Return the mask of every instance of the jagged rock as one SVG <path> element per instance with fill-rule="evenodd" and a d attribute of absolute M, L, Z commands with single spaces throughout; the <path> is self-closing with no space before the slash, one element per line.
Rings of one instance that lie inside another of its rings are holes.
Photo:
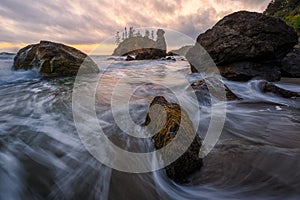
<path fill-rule="evenodd" d="M 264 81 L 265 82 L 261 82 L 259 86 L 262 92 L 265 93 L 272 93 L 279 96 L 286 98 L 291 98 L 300 97 L 300 92 L 295 92 L 284 89 L 277 86 L 275 84 Z"/>
<path fill-rule="evenodd" d="M 76 75 L 80 67 L 83 73 L 98 73 L 99 71 L 97 64 L 88 56 L 84 53 L 74 48 L 61 44 L 48 41 L 42 41 L 38 44 L 29 45 L 19 50 L 17 54 L 14 59 L 14 63 L 13 68 L 16 70 L 28 70 L 36 67 L 42 75 L 47 76 L 55 77 L 72 76 Z"/>
<path fill-rule="evenodd" d="M 299 46 L 297 46 L 289 53 L 287 55 L 282 61 L 281 72 L 283 77 L 300 78 L 300 50 Z"/>
<path fill-rule="evenodd" d="M 161 113 L 157 110 L 152 111 L 156 114 L 150 116 L 148 114 L 144 125 L 149 125 L 151 121 L 152 127 L 158 128 L 162 127 L 159 132 L 152 137 L 152 140 L 156 149 L 160 149 L 164 147 L 174 141 L 180 126 L 183 131 L 183 137 L 180 137 L 179 145 L 175 146 L 175 149 L 172 149 L 165 153 L 165 155 L 176 154 L 180 148 L 188 148 L 182 145 L 188 140 L 192 142 L 185 153 L 182 155 L 175 161 L 165 168 L 167 176 L 176 182 L 180 183 L 184 183 L 190 175 L 201 168 L 202 164 L 202 159 L 198 157 L 201 145 L 201 139 L 195 132 L 193 125 L 185 111 L 181 109 L 180 105 L 173 103 L 169 103 L 165 98 L 161 96 L 156 96 L 153 100 L 150 105 L 150 109 L 155 109 L 153 106 L 157 104 L 163 107 L 166 114 L 166 120 L 165 124 L 162 118 L 163 113 Z"/>
<path fill-rule="evenodd" d="M 241 11 L 229 15 L 220 20 L 213 28 L 198 36 L 196 45 L 190 49 L 186 57 L 192 65 L 192 71 L 196 73 L 197 69 L 193 66 L 198 65 L 199 54 L 197 54 L 200 44 L 206 50 L 220 70 L 222 75 L 227 78 L 231 78 L 234 77 L 233 80 L 247 80 L 254 77 L 259 76 L 271 81 L 278 80 L 280 76 L 275 77 L 271 72 L 271 77 L 267 76 L 267 74 L 264 70 L 268 71 L 273 67 L 276 74 L 281 61 L 285 56 L 293 47 L 297 43 L 298 39 L 296 32 L 284 22 L 280 19 L 253 12 Z M 222 71 L 228 71 L 231 73 L 222 73 Z M 244 73 L 241 73 L 244 69 L 248 71 Z M 248 77 L 244 75 L 248 73 Z M 236 72 L 235 70 L 240 70 Z"/>

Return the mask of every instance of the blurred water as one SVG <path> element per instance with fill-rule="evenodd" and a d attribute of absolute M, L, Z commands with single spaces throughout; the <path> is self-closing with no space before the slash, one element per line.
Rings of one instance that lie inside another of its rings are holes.
<path fill-rule="evenodd" d="M 224 81 L 243 100 L 230 102 L 227 106 L 227 117 L 221 137 L 217 145 L 204 161 L 204 166 L 190 181 L 188 185 L 179 185 L 169 180 L 163 170 L 144 174 L 131 174 L 113 170 L 103 165 L 90 155 L 81 142 L 75 128 L 72 112 L 72 94 L 74 78 L 42 79 L 35 70 L 27 71 L 12 71 L 13 56 L 0 60 L 0 199 L 160 199 L 300 199 L 300 102 L 296 99 L 285 99 L 274 95 L 261 93 L 258 87 L 260 80 L 253 80 L 246 83 Z M 101 69 L 102 77 L 97 90 L 96 98 L 97 116 L 110 139 L 121 147 L 133 151 L 147 151 L 149 140 L 141 140 L 127 136 L 115 123 L 110 109 L 112 90 L 119 79 L 128 78 L 128 82 L 121 83 L 123 88 L 136 88 L 129 105 L 132 118 L 137 124 L 143 123 L 151 100 L 158 95 L 163 95 L 170 100 L 177 101 L 177 97 L 168 89 L 163 86 L 166 82 L 175 87 L 182 85 L 185 78 L 191 82 L 200 78 L 198 74 L 190 75 L 188 62 L 179 59 L 175 62 L 169 61 L 141 61 L 125 62 L 124 58 L 116 57 L 112 58 L 96 56 L 92 58 L 99 64 L 105 65 L 114 62 L 107 70 Z M 295 91 L 299 91 L 300 80 L 295 79 L 277 83 L 281 87 Z M 210 116 L 203 111 L 198 134 L 202 136 Z M 190 102 L 188 94 L 184 87 L 181 94 L 186 103 Z M 210 109 L 203 106 L 202 110 Z M 118 96 L 122 98 L 122 91 Z"/>

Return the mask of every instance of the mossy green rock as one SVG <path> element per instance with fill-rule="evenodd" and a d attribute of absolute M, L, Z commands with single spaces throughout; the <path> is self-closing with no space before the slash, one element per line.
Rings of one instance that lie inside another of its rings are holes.
<path fill-rule="evenodd" d="M 152 138 L 153 143 L 156 149 L 160 149 L 164 147 L 175 140 L 175 137 L 177 134 L 180 127 L 184 136 L 178 139 L 192 141 L 188 148 L 182 145 L 185 142 L 179 142 L 179 145 L 167 150 L 166 155 L 175 154 L 179 151 L 178 150 L 183 148 L 187 149 L 184 154 L 179 157 L 176 161 L 165 167 L 166 172 L 168 177 L 176 182 L 181 183 L 187 182 L 186 181 L 190 175 L 201 168 L 202 164 L 202 160 L 199 156 L 199 152 L 202 144 L 199 136 L 195 132 L 193 125 L 186 112 L 176 103 L 172 103 L 168 102 L 165 98 L 161 96 L 156 96 L 153 100 L 150 105 L 150 110 L 152 106 L 157 104 L 163 107 L 166 115 L 166 119 L 165 122 L 162 118 L 163 114 L 158 111 L 150 118 L 148 113 L 145 124 L 146 125 L 150 124 L 150 123 L 156 127 L 162 127 L 159 132 L 155 134 Z"/>

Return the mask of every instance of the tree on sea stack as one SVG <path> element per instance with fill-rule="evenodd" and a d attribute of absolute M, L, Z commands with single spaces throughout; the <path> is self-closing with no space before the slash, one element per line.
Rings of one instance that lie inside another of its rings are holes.
<path fill-rule="evenodd" d="M 126 56 L 131 55 L 129 56 L 135 55 L 137 60 L 152 59 L 159 59 L 166 56 L 166 42 L 164 36 L 165 33 L 163 29 L 158 29 L 157 32 L 157 40 L 155 41 L 149 38 L 150 36 L 150 31 L 146 29 L 144 37 L 141 37 L 139 30 L 137 35 L 134 35 L 134 31 L 133 27 L 131 27 L 129 33 L 130 31 L 130 37 L 123 40 L 114 51 L 113 54 L 115 56 Z M 126 31 L 124 35 L 126 36 Z"/>

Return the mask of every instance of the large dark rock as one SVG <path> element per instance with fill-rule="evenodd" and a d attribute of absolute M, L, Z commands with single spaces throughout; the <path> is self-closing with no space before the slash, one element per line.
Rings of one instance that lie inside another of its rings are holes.
<path fill-rule="evenodd" d="M 280 65 L 279 63 L 267 64 L 257 63 L 244 61 L 246 62 L 238 62 L 230 64 L 223 66 L 218 66 L 219 71 L 222 76 L 227 78 L 228 80 L 237 81 L 247 81 L 253 78 L 254 77 L 264 79 L 270 81 L 279 81 L 281 77 Z"/>
<path fill-rule="evenodd" d="M 266 76 L 268 74 L 264 70 L 269 71 L 273 66 L 275 73 L 277 73 L 280 62 L 293 47 L 297 43 L 298 39 L 296 32 L 284 22 L 280 19 L 253 12 L 241 11 L 229 15 L 220 20 L 213 28 L 198 36 L 196 45 L 188 52 L 187 57 L 192 66 L 192 71 L 194 72 L 198 70 L 193 66 L 199 64 L 194 60 L 197 60 L 197 53 L 199 50 L 199 45 L 205 48 L 220 70 L 222 75 L 227 78 L 235 80 L 247 80 L 253 77 L 259 76 L 272 81 L 280 79 L 280 75 L 276 76 L 272 74 L 272 77 Z M 241 73 L 243 68 L 247 69 L 245 73 Z M 230 73 L 222 73 L 222 71 L 230 71 Z M 238 69 L 237 73 L 234 72 Z"/>
<path fill-rule="evenodd" d="M 15 70 L 26 70 L 34 68 L 38 68 L 40 73 L 45 76 L 58 77 L 68 76 L 72 76 L 76 75 L 80 67 L 82 72 L 87 73 L 98 73 L 99 71 L 97 64 L 88 56 L 84 53 L 74 48 L 62 44 L 46 41 L 42 41 L 38 44 L 33 44 L 20 49 L 14 59 L 14 64 L 13 66 Z"/>
<path fill-rule="evenodd" d="M 282 61 L 281 72 L 283 77 L 300 78 L 300 50 L 299 46 L 297 46 L 289 53 L 286 56 Z"/>
<path fill-rule="evenodd" d="M 178 145 L 174 148 L 164 153 L 166 156 L 176 154 L 180 148 L 187 151 L 182 155 L 175 161 L 165 168 L 168 177 L 175 181 L 179 183 L 183 183 L 187 180 L 190 175 L 201 168 L 202 164 L 202 159 L 198 157 L 201 145 L 201 141 L 200 137 L 196 134 L 194 130 L 193 125 L 185 111 L 181 109 L 180 105 L 173 103 L 169 103 L 165 98 L 161 96 L 156 96 L 150 105 L 150 109 L 156 114 L 150 116 L 148 113 L 146 120 L 145 125 L 149 125 L 151 121 L 152 128 L 161 128 L 159 132 L 155 134 L 152 138 L 152 140 L 156 149 L 160 149 L 164 147 L 175 140 L 175 138 L 180 127 L 183 132 L 182 136 L 176 139 L 180 139 Z M 163 120 L 161 111 L 153 106 L 157 104 L 161 106 L 166 114 L 166 121 Z M 192 141 L 189 147 L 185 146 L 186 141 Z"/>

